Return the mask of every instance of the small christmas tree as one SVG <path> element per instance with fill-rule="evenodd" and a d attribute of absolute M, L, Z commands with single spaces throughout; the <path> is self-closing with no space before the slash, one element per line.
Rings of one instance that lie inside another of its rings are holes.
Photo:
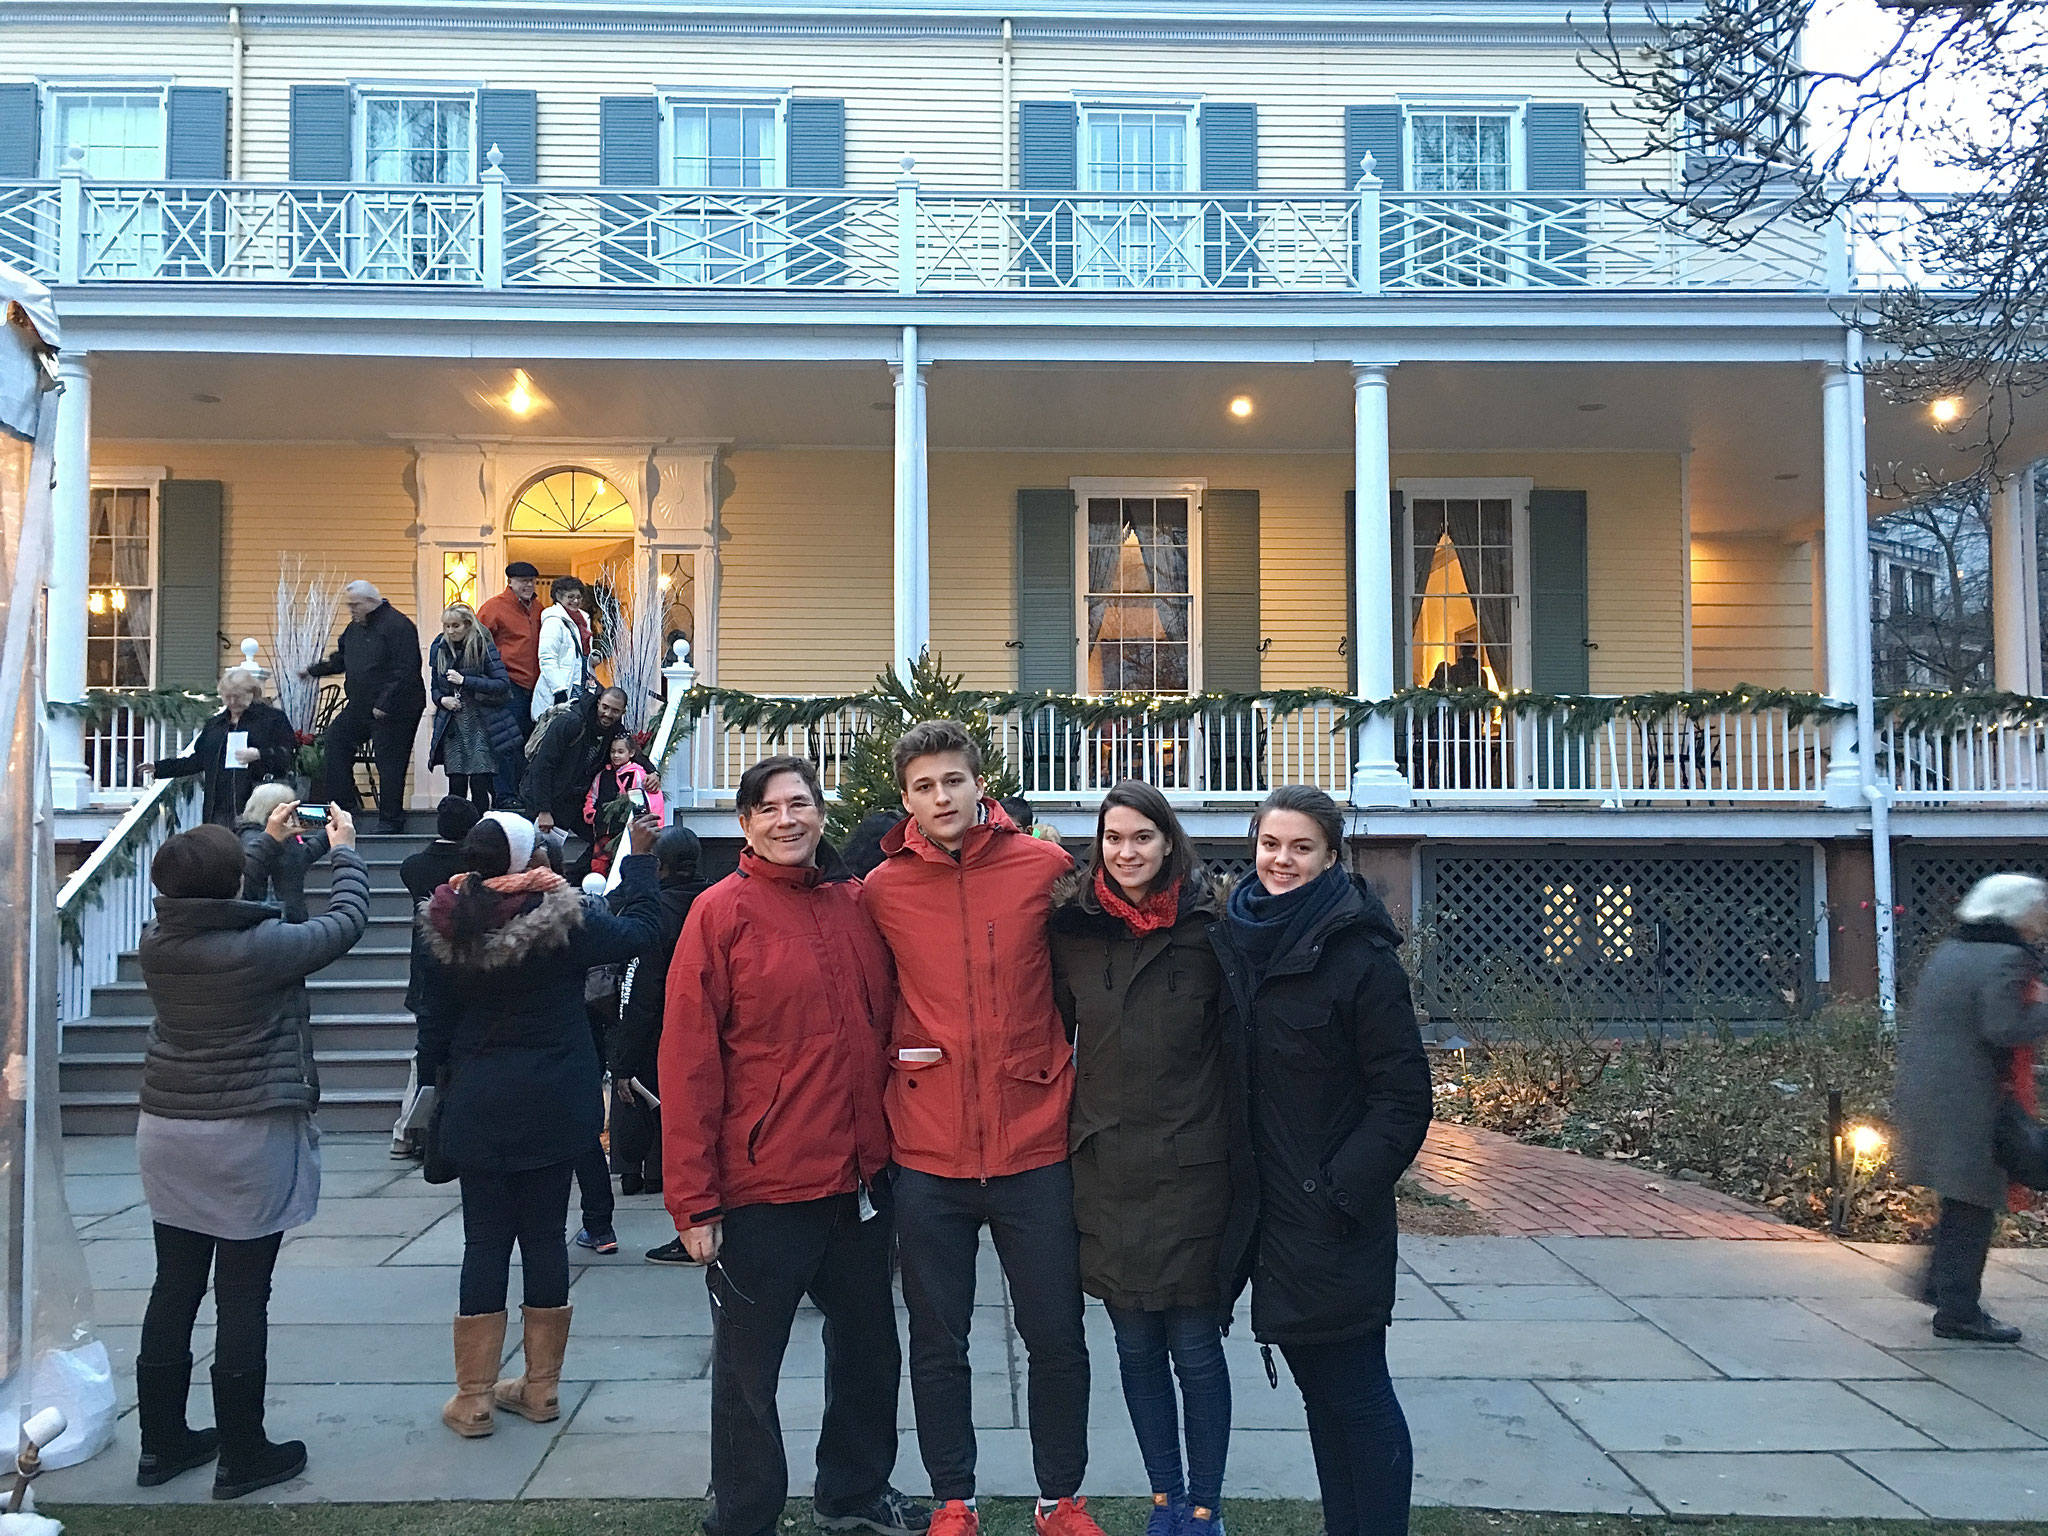
<path fill-rule="evenodd" d="M 901 813 L 901 797 L 894 778 L 893 749 L 897 738 L 914 723 L 950 718 L 962 722 L 979 747 L 988 794 L 995 798 L 1017 793 L 1021 786 L 996 742 L 992 721 L 983 707 L 984 694 L 962 689 L 964 674 L 947 675 L 941 658 L 928 651 L 922 653 L 905 681 L 893 666 L 875 680 L 871 728 L 857 738 L 842 767 L 837 801 L 829 821 L 828 835 L 838 844 L 867 816 L 878 809 Z"/>

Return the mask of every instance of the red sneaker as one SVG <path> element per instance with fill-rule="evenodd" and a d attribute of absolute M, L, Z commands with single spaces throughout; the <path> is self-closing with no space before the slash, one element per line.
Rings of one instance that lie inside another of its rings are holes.
<path fill-rule="evenodd" d="M 1041 1506 L 1036 1508 L 1035 1523 L 1037 1536 L 1106 1536 L 1102 1529 L 1087 1511 L 1085 1497 L 1073 1496 L 1060 1498 L 1054 1508 L 1048 1511 Z"/>
<path fill-rule="evenodd" d="M 978 1536 L 978 1512 L 963 1501 L 958 1499 L 945 1502 L 932 1512 L 926 1536 Z"/>

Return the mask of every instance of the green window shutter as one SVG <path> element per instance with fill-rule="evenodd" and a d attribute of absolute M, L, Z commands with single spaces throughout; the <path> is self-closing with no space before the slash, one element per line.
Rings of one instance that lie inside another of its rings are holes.
<path fill-rule="evenodd" d="M 1018 105 L 1019 180 L 1022 191 L 1070 192 L 1077 189 L 1079 177 L 1078 148 L 1078 108 L 1072 101 L 1024 101 Z"/>
<path fill-rule="evenodd" d="M 12 180 L 33 180 L 38 178 L 41 158 L 39 89 L 34 83 L 0 83 L 0 177 Z"/>
<path fill-rule="evenodd" d="M 1403 118 L 1399 104 L 1370 104 L 1345 107 L 1344 116 L 1344 163 L 1341 186 L 1346 189 L 1354 188 L 1362 174 L 1361 162 L 1368 151 L 1375 157 L 1374 174 L 1381 180 L 1383 191 L 1398 192 L 1405 188 L 1405 168 L 1402 144 Z"/>
<path fill-rule="evenodd" d="M 1257 109 L 1254 103 L 1203 102 L 1199 111 L 1200 172 L 1203 191 L 1253 191 L 1258 186 L 1258 156 Z"/>
<path fill-rule="evenodd" d="M 620 186 L 653 186 L 659 183 L 658 151 L 659 117 L 657 101 L 652 95 L 602 97 L 599 101 L 599 183 Z"/>
<path fill-rule="evenodd" d="M 166 177 L 175 181 L 219 181 L 228 178 L 229 95 L 225 89 L 206 87 L 171 87 L 167 99 Z"/>
<path fill-rule="evenodd" d="M 1529 192 L 1576 191 L 1584 190 L 1586 165 L 1584 109 L 1581 103 L 1533 102 L 1525 108 L 1527 181 Z"/>
<path fill-rule="evenodd" d="M 1392 494 L 1389 535 L 1391 559 L 1391 629 L 1389 638 L 1394 690 L 1397 694 L 1412 685 L 1406 672 L 1409 628 L 1404 572 L 1406 533 L 1402 495 L 1397 491 Z M 1345 490 L 1346 651 L 1348 691 L 1356 697 L 1360 692 L 1359 635 L 1357 625 L 1357 529 L 1355 489 Z"/>
<path fill-rule="evenodd" d="M 1586 693 L 1590 688 L 1587 559 L 1587 499 L 1585 491 L 1539 489 L 1532 492 L 1529 505 L 1531 688 L 1538 693 Z"/>
<path fill-rule="evenodd" d="M 786 184 L 793 188 L 843 188 L 846 184 L 845 151 L 845 103 L 842 99 L 794 97 L 787 104 Z"/>
<path fill-rule="evenodd" d="M 163 481 L 159 495 L 156 683 L 160 687 L 212 691 L 219 679 L 223 510 L 223 485 L 215 480 L 172 480 Z"/>
<path fill-rule="evenodd" d="M 1258 692 L 1261 663 L 1259 493 L 1255 490 L 1209 490 L 1202 500 L 1203 690 L 1210 692 Z"/>
<path fill-rule="evenodd" d="M 1018 634 L 1021 645 L 1018 667 L 1018 688 L 1023 691 L 1075 692 L 1076 688 L 1075 499 L 1070 489 L 1018 491 Z"/>
<path fill-rule="evenodd" d="M 531 90 L 485 89 L 478 92 L 476 145 L 478 150 L 477 173 L 488 167 L 488 151 L 495 145 L 501 152 L 501 169 L 510 185 L 527 186 L 537 183 L 537 93 Z"/>
<path fill-rule="evenodd" d="M 291 87 L 288 141 L 288 178 L 294 182 L 347 182 L 352 179 L 351 100 L 347 86 L 298 84 Z"/>

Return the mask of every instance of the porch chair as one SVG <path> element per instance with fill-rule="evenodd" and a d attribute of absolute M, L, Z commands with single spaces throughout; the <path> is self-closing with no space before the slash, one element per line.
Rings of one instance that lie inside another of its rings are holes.
<path fill-rule="evenodd" d="M 368 803 L 374 803 L 381 814 L 382 807 L 376 768 L 373 742 L 367 738 L 358 747 L 354 762 L 356 791 Z M 344 706 L 344 689 L 339 683 L 325 683 L 319 690 L 312 730 L 316 738 L 322 737 Z"/>

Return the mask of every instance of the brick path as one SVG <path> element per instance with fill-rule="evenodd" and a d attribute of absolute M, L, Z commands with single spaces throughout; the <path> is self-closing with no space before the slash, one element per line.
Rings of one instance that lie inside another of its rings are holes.
<path fill-rule="evenodd" d="M 1485 1216 L 1504 1235 L 1526 1237 L 1684 1237 L 1789 1241 L 1818 1240 L 1820 1233 L 1784 1223 L 1758 1208 L 1709 1188 L 1611 1162 L 1553 1149 L 1525 1145 L 1503 1134 L 1435 1121 L 1412 1173 L 1425 1188 L 1461 1199 Z"/>

